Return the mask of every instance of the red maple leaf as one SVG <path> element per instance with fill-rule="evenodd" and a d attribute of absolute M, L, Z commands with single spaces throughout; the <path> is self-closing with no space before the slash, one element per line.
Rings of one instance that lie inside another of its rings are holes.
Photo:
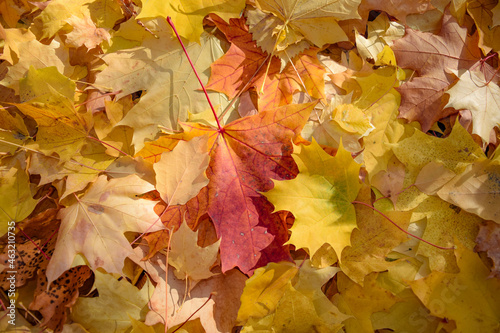
<path fill-rule="evenodd" d="M 225 126 L 220 130 L 189 123 L 182 124 L 183 128 L 192 135 L 209 134 L 209 149 L 211 153 L 211 159 L 207 174 L 210 181 L 208 185 L 209 197 L 208 212 L 215 226 L 218 235 L 221 239 L 220 247 L 222 267 L 223 272 L 237 266 L 246 274 L 258 264 L 263 265 L 270 261 L 278 261 L 288 258 L 289 254 L 282 245 L 287 238 L 287 231 L 279 216 L 273 216 L 271 204 L 259 193 L 270 190 L 273 186 L 271 179 L 281 180 L 294 178 L 298 171 L 291 155 L 293 149 L 291 140 L 299 134 L 316 103 L 289 105 L 267 111 L 261 112 L 257 115 L 241 118 Z M 274 251 L 265 251 L 266 260 L 260 261 L 262 251 L 270 246 Z"/>

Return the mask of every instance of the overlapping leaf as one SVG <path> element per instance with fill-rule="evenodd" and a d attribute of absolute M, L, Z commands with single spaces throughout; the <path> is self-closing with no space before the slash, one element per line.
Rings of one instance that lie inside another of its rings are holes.
<path fill-rule="evenodd" d="M 460 26 L 448 12 L 444 14 L 439 35 L 407 29 L 405 37 L 396 41 L 393 48 L 399 67 L 414 69 L 418 75 L 407 82 L 398 89 L 402 96 L 400 112 L 402 117 L 411 121 L 419 121 L 423 131 L 427 131 L 433 123 L 449 114 L 441 105 L 443 94 L 455 79 L 449 74 L 451 70 L 468 69 L 478 62 L 481 57 L 481 52 L 477 44 L 477 34 L 471 37 L 467 35 L 467 29 Z"/>
<path fill-rule="evenodd" d="M 132 108 L 118 125 L 126 125 L 134 128 L 134 137 L 133 141 L 136 151 L 140 150 L 144 145 L 145 139 L 153 140 L 159 131 L 158 125 L 171 130 L 178 130 L 178 121 L 186 121 L 188 117 L 188 111 L 192 113 L 199 113 L 208 108 L 207 102 L 204 94 L 198 90 L 199 84 L 177 41 L 170 34 L 165 33 L 167 23 L 162 23 L 161 43 L 152 37 L 144 42 L 142 46 L 105 55 L 103 59 L 108 65 L 105 70 L 97 75 L 96 84 L 105 87 L 109 87 L 115 91 L 121 91 L 118 97 L 124 96 L 142 90 L 148 91 L 133 108 Z M 187 49 L 203 81 L 208 80 L 210 64 L 223 54 L 218 40 L 212 35 L 204 34 L 200 40 L 201 44 L 193 43 L 187 44 Z M 214 102 L 218 100 L 218 93 L 211 93 L 210 96 Z"/>
<path fill-rule="evenodd" d="M 311 48 L 294 58 L 287 59 L 292 62 L 282 71 L 280 67 L 280 63 L 276 57 L 269 58 L 270 64 L 267 68 L 268 53 L 263 52 L 252 39 L 252 35 L 248 31 L 245 19 L 231 19 L 230 24 L 225 22 L 217 16 L 210 16 L 219 29 L 224 32 L 226 36 L 231 43 L 231 47 L 225 55 L 211 65 L 212 73 L 207 88 L 225 93 L 229 98 L 233 98 L 245 87 L 249 88 L 254 87 L 259 93 L 258 110 L 266 110 L 288 104 L 292 102 L 292 94 L 296 91 L 306 90 L 309 95 L 315 98 L 325 98 L 323 76 L 325 71 L 316 56 L 318 49 Z"/>
<path fill-rule="evenodd" d="M 321 47 L 326 44 L 347 40 L 347 36 L 338 24 L 338 20 L 343 20 L 359 18 L 357 8 L 361 1 L 355 0 L 344 0 L 340 1 L 334 0 L 306 1 L 278 0 L 271 1 L 256 1 L 257 9 L 248 11 L 248 18 L 251 32 L 260 47 L 270 54 L 278 55 L 285 63 L 312 44 Z"/>
<path fill-rule="evenodd" d="M 250 271 L 259 260 L 262 251 L 272 243 L 274 237 L 268 231 L 266 225 L 272 222 L 271 213 L 272 209 L 267 201 L 260 193 L 273 187 L 272 179 L 284 180 L 293 178 L 298 171 L 291 156 L 291 141 L 301 130 L 315 103 L 308 104 L 290 105 L 260 113 L 256 115 L 239 119 L 223 127 L 223 132 L 194 124 L 184 124 L 184 129 L 194 135 L 209 135 L 209 149 L 211 153 L 211 160 L 207 173 L 209 180 L 209 203 L 208 212 L 214 223 L 218 234 L 222 238 L 221 245 L 222 271 L 226 271 L 237 265 L 244 273 Z M 273 254 L 276 258 L 285 259 L 286 255 L 282 250 Z"/>
<path fill-rule="evenodd" d="M 337 155 L 333 157 L 324 152 L 318 144 L 314 142 L 309 146 L 296 146 L 293 157 L 298 166 L 300 172 L 295 179 L 279 182 L 275 181 L 275 188 L 263 194 L 275 205 L 275 210 L 286 210 L 292 212 L 296 218 L 289 242 L 299 248 L 307 248 L 312 257 L 324 243 L 330 244 L 339 256 L 344 248 L 350 245 L 351 232 L 356 226 L 356 218 L 353 203 L 361 186 L 358 179 L 360 166 L 355 162 L 347 151 L 340 145 Z"/>
<path fill-rule="evenodd" d="M 142 232 L 149 231 L 157 231 L 163 227 L 160 223 L 153 224 L 159 219 L 152 209 L 156 202 L 134 198 L 134 196 L 153 190 L 153 186 L 133 174 L 124 178 L 114 179 L 108 181 L 106 176 L 100 176 L 84 196 L 78 198 L 76 203 L 61 210 L 59 214 L 61 221 L 56 248 L 47 269 L 47 276 L 49 283 L 56 279 L 66 270 L 70 268 L 75 255 L 79 253 L 83 254 L 89 262 L 89 266 L 94 270 L 102 266 L 107 272 L 121 274 L 124 259 L 133 251 L 123 232 L 128 231 Z"/>

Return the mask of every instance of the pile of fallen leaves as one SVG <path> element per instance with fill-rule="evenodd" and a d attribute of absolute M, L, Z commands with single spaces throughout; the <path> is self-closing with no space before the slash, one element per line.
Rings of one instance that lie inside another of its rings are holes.
<path fill-rule="evenodd" d="M 500 99 L 498 51 L 500 47 L 500 4 L 495 0 L 436 0 L 406 1 L 348 0 L 170 0 L 78 0 L 24 1 L 5 0 L 0 5 L 0 203 L 1 331 L 34 332 L 366 332 L 500 332 L 500 149 Z M 171 18 L 208 93 L 209 102 L 167 18 Z"/>

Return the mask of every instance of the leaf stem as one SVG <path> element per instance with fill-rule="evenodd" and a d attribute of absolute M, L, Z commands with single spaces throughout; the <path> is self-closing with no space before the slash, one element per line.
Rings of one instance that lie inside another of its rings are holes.
<path fill-rule="evenodd" d="M 219 119 L 208 95 L 207 91 L 196 70 L 184 45 L 176 29 L 174 24 L 169 16 L 166 19 L 169 24 L 174 32 L 187 58 L 200 84 L 203 90 L 207 100 L 210 106 L 218 126 L 218 132 L 222 133 L 225 131 L 224 130 L 219 121 Z"/>
<path fill-rule="evenodd" d="M 172 236 L 174 228 L 173 226 L 171 229 L 167 229 L 169 234 L 169 238 L 168 240 L 166 257 L 165 270 L 165 319 L 165 323 L 164 332 L 167 333 L 168 331 L 168 279 L 168 275 L 169 257 L 171 241 Z M 186 320 L 189 320 L 190 316 L 189 318 Z"/>
<path fill-rule="evenodd" d="M 22 228 L 18 227 L 18 229 L 22 232 L 25 237 L 29 239 L 32 244 L 35 245 L 35 246 L 46 259 L 49 260 L 51 259 L 51 257 L 47 255 L 35 241 L 26 234 Z"/>
<path fill-rule="evenodd" d="M 398 225 L 393 221 L 386 215 L 379 210 L 372 206 L 366 203 L 359 201 L 353 201 L 350 203 L 355 204 L 360 204 L 370 208 L 378 213 L 385 218 L 400 230 L 406 234 L 410 236 L 428 244 L 439 249 L 448 250 L 454 250 L 454 247 L 443 247 L 436 245 L 417 236 L 405 230 Z"/>

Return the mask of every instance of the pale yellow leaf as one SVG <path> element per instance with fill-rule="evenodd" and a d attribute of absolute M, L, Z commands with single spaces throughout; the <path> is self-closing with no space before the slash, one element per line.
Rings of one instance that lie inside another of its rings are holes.
<path fill-rule="evenodd" d="M 208 179 L 205 174 L 208 164 L 208 152 L 206 151 L 208 136 L 193 138 L 191 141 L 180 141 L 172 151 L 162 153 L 160 161 L 154 164 L 154 169 L 156 173 L 156 187 L 164 201 L 170 205 L 182 205 L 198 194 L 201 189 L 208 184 Z"/>
<path fill-rule="evenodd" d="M 127 231 L 142 232 L 148 231 L 153 232 L 163 228 L 162 223 L 156 223 L 158 218 L 153 209 L 157 202 L 141 199 L 137 199 L 137 195 L 153 190 L 153 186 L 135 175 L 131 175 L 123 178 L 107 180 L 106 176 L 102 175 L 97 180 L 77 202 L 65 208 L 61 209 L 58 216 L 61 220 L 56 247 L 46 272 L 49 283 L 57 278 L 65 271 L 70 268 L 76 254 L 80 253 L 84 255 L 94 271 L 99 267 L 104 268 L 107 272 L 121 274 L 125 258 L 132 253 L 132 247 L 123 232 Z"/>
<path fill-rule="evenodd" d="M 92 333 L 103 332 L 127 332 L 132 326 L 131 318 L 138 320 L 144 320 L 146 315 L 148 302 L 154 291 L 154 287 L 148 278 L 145 285 L 140 290 L 135 286 L 129 283 L 126 279 L 118 280 L 111 275 L 95 271 L 95 283 L 99 296 L 91 298 L 79 298 L 72 308 L 71 316 L 74 321 L 79 323 Z"/>
<path fill-rule="evenodd" d="M 480 136 L 485 143 L 489 143 L 491 130 L 500 124 L 500 87 L 493 81 L 489 82 L 485 78 L 483 72 L 477 71 L 459 70 L 458 74 L 459 80 L 455 85 L 445 92 L 451 97 L 445 107 L 452 107 L 458 110 L 463 109 L 467 109 L 472 112 L 473 126 L 472 133 Z"/>
<path fill-rule="evenodd" d="M 189 278 L 192 288 L 197 281 L 209 278 L 215 274 L 210 271 L 210 267 L 213 265 L 217 258 L 220 240 L 213 244 L 203 248 L 197 245 L 198 235 L 198 231 L 194 232 L 188 227 L 186 222 L 183 222 L 178 230 L 171 236 L 171 247 L 169 255 L 169 264 L 176 268 L 175 274 L 178 279 L 184 279 Z"/>

